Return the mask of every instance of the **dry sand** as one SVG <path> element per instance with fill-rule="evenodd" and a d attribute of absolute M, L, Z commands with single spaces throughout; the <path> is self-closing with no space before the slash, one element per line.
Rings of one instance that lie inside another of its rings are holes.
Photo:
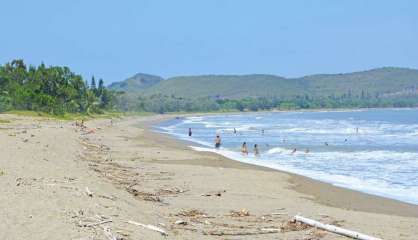
<path fill-rule="evenodd" d="M 418 206 L 403 203 L 335 187 L 299 176 L 241 163 L 213 154 L 192 151 L 185 143 L 150 131 L 150 124 L 167 118 L 166 116 L 134 117 L 115 120 L 112 127 L 107 119 L 86 122 L 88 129 L 97 129 L 94 133 L 87 134 L 71 122 L 24 117 L 0 114 L 0 187 L 2 191 L 0 198 L 0 239 L 109 239 L 113 236 L 122 239 L 325 239 L 348 239 L 340 236 L 289 222 L 296 213 L 384 239 L 418 239 Z M 165 237 L 157 232 L 127 223 L 129 220 L 160 227 L 169 234 Z M 266 233 L 262 228 L 279 229 L 277 233 Z M 86 187 L 92 192 L 92 196 L 86 195 Z"/>

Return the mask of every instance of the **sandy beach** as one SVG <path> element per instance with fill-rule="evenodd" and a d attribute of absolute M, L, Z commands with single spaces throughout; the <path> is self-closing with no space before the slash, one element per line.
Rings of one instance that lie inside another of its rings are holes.
<path fill-rule="evenodd" d="M 85 130 L 75 126 L 74 121 L 68 121 L 0 114 L 0 186 L 4 193 L 0 197 L 0 238 L 5 239 L 206 239 L 286 239 L 290 240 L 309 239 L 349 239 L 338 235 L 291 222 L 293 216 L 297 214 L 384 239 L 418 239 L 418 206 L 336 187 L 296 175 L 234 161 L 212 153 L 196 152 L 189 148 L 189 144 L 152 131 L 150 126 L 175 116 L 126 117 L 112 120 L 102 119 L 87 121 Z M 134 222 L 154 226 L 166 232 L 167 236 L 143 226 L 137 226 Z"/>

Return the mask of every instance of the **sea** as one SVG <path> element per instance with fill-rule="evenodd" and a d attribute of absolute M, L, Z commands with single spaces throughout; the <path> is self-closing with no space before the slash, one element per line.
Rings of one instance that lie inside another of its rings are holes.
<path fill-rule="evenodd" d="M 165 133 L 190 142 L 190 147 L 197 151 L 215 152 L 233 160 L 267 167 L 301 175 L 341 187 L 398 200 L 409 203 L 418 204 L 418 109 L 373 109 L 369 110 L 340 111 L 284 112 L 270 112 L 210 115 L 183 117 L 161 123 L 154 127 L 155 131 Z M 220 149 L 214 149 L 214 140 L 216 135 L 221 136 L 222 144 Z M 249 154 L 242 154 L 240 150 L 244 141 L 248 145 Z M 254 144 L 258 145 L 260 155 L 254 154 Z M 188 136 L 189 127 L 192 131 L 192 137 Z"/>

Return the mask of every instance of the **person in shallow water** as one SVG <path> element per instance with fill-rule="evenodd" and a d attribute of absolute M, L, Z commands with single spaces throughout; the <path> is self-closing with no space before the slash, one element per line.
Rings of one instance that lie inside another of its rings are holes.
<path fill-rule="evenodd" d="M 190 127 L 188 131 L 188 136 L 191 137 L 192 135 L 192 129 Z"/>
<path fill-rule="evenodd" d="M 234 134 L 238 133 L 237 132 L 235 127 L 233 130 Z"/>
<path fill-rule="evenodd" d="M 256 143 L 254 146 L 254 154 L 255 156 L 259 156 L 260 153 L 259 152 L 258 146 Z"/>
<path fill-rule="evenodd" d="M 221 144 L 221 139 L 219 135 L 220 134 L 216 135 L 215 142 L 215 148 L 218 148 L 216 149 L 220 148 Z"/>
<path fill-rule="evenodd" d="M 305 151 L 305 152 L 307 155 L 310 151 L 308 147 Z"/>
<path fill-rule="evenodd" d="M 246 142 L 243 142 L 241 149 L 241 152 L 246 155 L 248 154 L 248 151 Z"/>
<path fill-rule="evenodd" d="M 296 153 L 297 149 L 295 147 L 291 153 L 292 154 Z"/>

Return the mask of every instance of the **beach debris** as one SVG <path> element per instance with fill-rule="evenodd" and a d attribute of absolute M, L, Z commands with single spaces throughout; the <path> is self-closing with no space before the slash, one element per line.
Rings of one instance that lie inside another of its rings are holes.
<path fill-rule="evenodd" d="M 312 219 L 306 218 L 302 216 L 298 215 L 297 214 L 294 218 L 295 223 L 296 222 L 300 222 L 316 228 L 324 230 L 341 235 L 352 238 L 362 240 L 382 240 L 382 239 L 370 236 L 364 234 L 349 230 L 338 227 L 334 225 L 326 224 L 317 221 Z"/>
<path fill-rule="evenodd" d="M 94 223 L 81 223 L 80 221 L 79 226 L 82 227 L 93 227 L 107 223 L 109 223 L 113 221 L 109 219 L 110 220 L 105 220 Z"/>
<path fill-rule="evenodd" d="M 226 190 L 222 190 L 224 191 L 214 191 L 202 194 L 200 195 L 203 196 L 207 197 L 212 196 L 217 196 L 219 197 L 223 195 L 221 194 L 226 192 Z"/>
<path fill-rule="evenodd" d="M 238 211 L 230 211 L 230 216 L 235 217 L 239 217 L 250 216 L 250 214 L 248 210 L 246 209 L 242 209 Z"/>
<path fill-rule="evenodd" d="M 279 233 L 280 231 L 280 229 L 272 228 L 261 228 L 254 231 L 236 231 L 224 230 L 204 231 L 203 232 L 204 235 L 225 236 L 236 236 L 251 235 L 268 234 Z"/>
<path fill-rule="evenodd" d="M 1 176 L 5 175 L 5 171 L 4 171 L 0 169 L 0 176 Z"/>
<path fill-rule="evenodd" d="M 86 187 L 85 190 L 87 196 L 92 197 L 93 197 L 93 192 L 90 191 L 88 187 Z"/>
<path fill-rule="evenodd" d="M 175 221 L 175 224 L 178 225 L 187 225 L 188 223 L 186 221 L 182 220 L 179 220 Z"/>
<path fill-rule="evenodd" d="M 157 195 L 153 193 L 151 193 L 139 191 L 137 189 L 133 188 L 131 188 L 127 187 L 126 190 L 131 194 L 145 201 L 162 202 L 161 198 Z"/>
<path fill-rule="evenodd" d="M 205 217 L 207 216 L 206 213 L 203 212 L 197 209 L 192 209 L 188 210 L 183 210 L 176 214 L 175 216 L 192 217 Z"/>
<path fill-rule="evenodd" d="M 283 232 L 300 231 L 305 230 L 312 227 L 310 225 L 300 222 L 296 221 L 293 219 L 290 221 L 288 221 L 285 223 L 280 227 L 282 233 Z"/>
<path fill-rule="evenodd" d="M 112 233 L 110 228 L 108 227 L 106 227 L 102 226 L 103 232 L 104 230 L 104 235 L 110 240 L 123 240 L 123 238 L 117 235 Z"/>
<path fill-rule="evenodd" d="M 163 229 L 153 225 L 147 224 L 145 224 L 137 222 L 130 220 L 128 221 L 127 222 L 127 223 L 138 226 L 140 226 L 147 229 L 158 232 L 162 235 L 164 236 L 168 236 L 168 233 Z"/>
<path fill-rule="evenodd" d="M 274 212 L 269 215 L 275 216 L 273 215 L 288 215 L 288 213 L 286 212 Z"/>

